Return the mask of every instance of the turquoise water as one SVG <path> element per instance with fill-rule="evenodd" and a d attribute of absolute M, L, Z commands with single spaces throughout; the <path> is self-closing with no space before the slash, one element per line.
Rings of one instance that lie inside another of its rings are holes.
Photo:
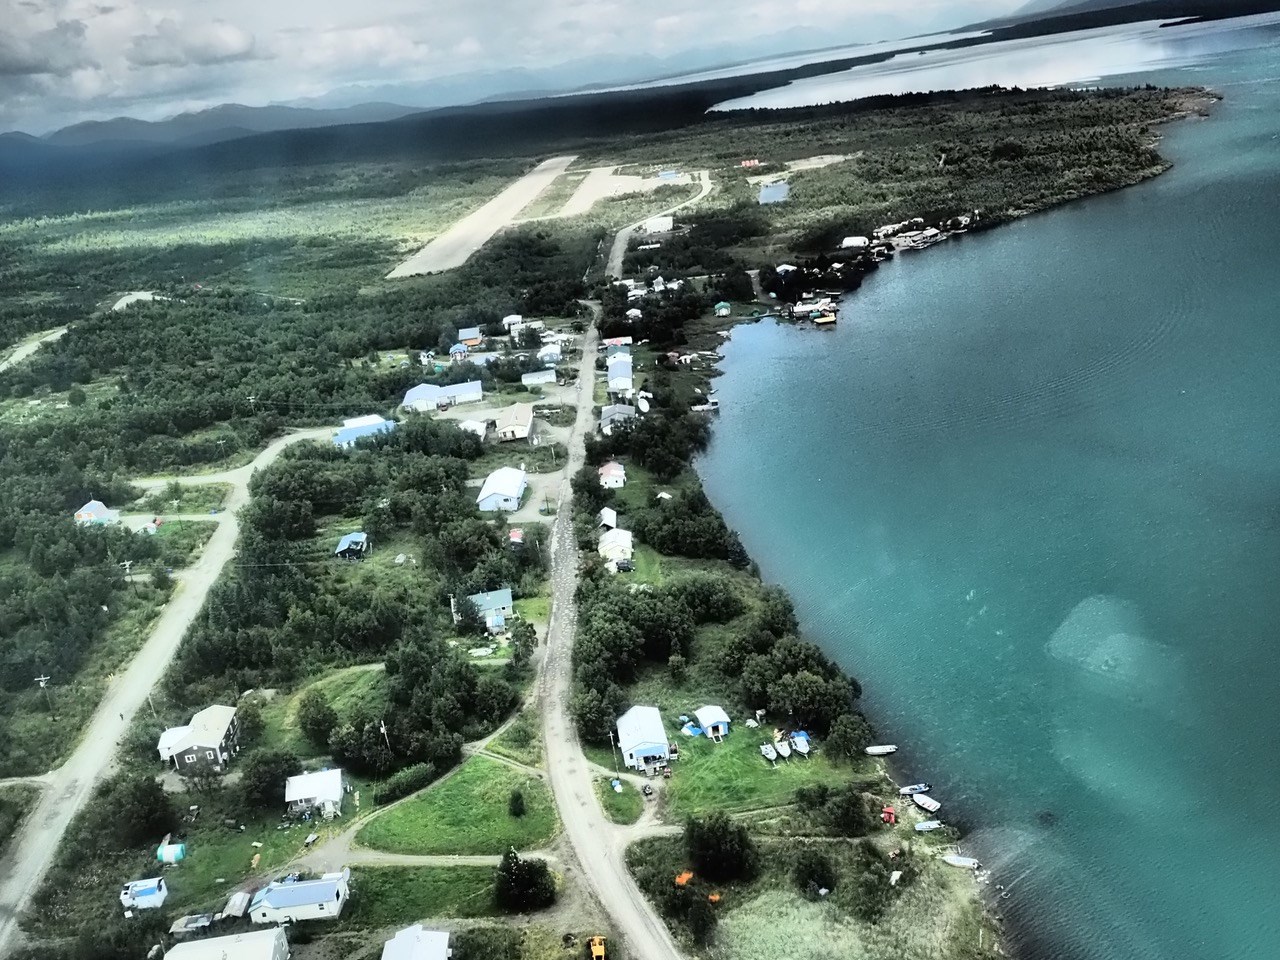
<path fill-rule="evenodd" d="M 1212 119 L 1167 127 L 1164 150 L 1178 166 L 1154 182 L 931 248 L 888 264 L 846 301 L 837 331 L 800 330 L 766 322 L 734 329 L 717 386 L 722 412 L 699 469 L 710 492 L 768 577 L 792 591 L 805 630 L 864 681 L 868 711 L 901 749 L 900 777 L 934 782 L 946 813 L 974 828 L 963 846 L 990 865 L 1010 896 L 994 901 L 1022 954 L 1075 960 L 1237 960 L 1280 957 L 1280 764 L 1275 749 L 1280 726 L 1280 222 L 1280 54 L 1272 47 L 1224 55 L 1152 79 L 1217 85 L 1229 97 Z"/>
<path fill-rule="evenodd" d="M 769 204 L 782 202 L 789 198 L 790 184 L 784 181 L 761 185 L 757 199 L 760 204 Z"/>

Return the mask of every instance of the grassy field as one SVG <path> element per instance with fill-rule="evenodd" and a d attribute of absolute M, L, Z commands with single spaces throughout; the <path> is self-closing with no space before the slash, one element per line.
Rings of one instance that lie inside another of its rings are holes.
<path fill-rule="evenodd" d="M 475 918 L 499 915 L 493 896 L 494 868 L 458 866 L 454 867 L 364 867 L 353 870 L 351 903 L 336 925 L 340 928 L 369 929 L 402 925 L 432 918 Z"/>
<path fill-rule="evenodd" d="M 272 749 L 289 750 L 303 757 L 324 755 L 325 751 L 311 742 L 300 730 L 296 714 L 299 701 L 308 689 L 316 688 L 325 695 L 341 719 L 348 718 L 357 705 L 367 705 L 376 708 L 386 702 L 386 675 L 379 665 L 366 665 L 335 670 L 287 695 L 277 696 L 266 705 L 263 711 L 264 727 L 262 742 Z"/>
<path fill-rule="evenodd" d="M 548 473 L 564 467 L 568 451 L 562 443 L 540 443 L 537 447 L 521 442 L 487 444 L 483 456 L 469 464 L 470 476 L 475 477 L 484 477 L 500 467 L 523 465 L 528 473 Z"/>
<path fill-rule="evenodd" d="M 230 484 L 185 485 L 174 483 L 167 487 L 147 495 L 131 508 L 131 512 L 151 512 L 161 516 L 172 513 L 187 514 L 204 513 L 222 508 L 231 489 Z"/>
<path fill-rule="evenodd" d="M 536 596 L 513 601 L 517 614 L 523 618 L 532 622 L 544 624 L 549 623 L 551 607 L 551 596 Z"/>
<path fill-rule="evenodd" d="M 154 535 L 161 545 L 162 553 L 161 559 L 164 565 L 175 569 L 179 569 L 188 565 L 194 560 L 217 528 L 216 521 L 199 521 L 180 520 L 165 522 L 158 527 Z"/>
<path fill-rule="evenodd" d="M 541 713 L 533 709 L 525 709 L 507 729 L 489 743 L 487 750 L 528 766 L 541 766 L 543 758 L 541 731 Z"/>
<path fill-rule="evenodd" d="M 613 822 L 623 824 L 631 824 L 639 820 L 644 811 L 645 799 L 639 790 L 630 782 L 622 781 L 622 792 L 615 791 L 610 784 L 610 778 L 598 777 L 593 781 L 596 792 L 606 816 Z"/>
<path fill-rule="evenodd" d="M 458 854 L 497 855 L 514 846 L 518 850 L 536 850 L 549 841 L 556 831 L 556 818 L 550 794 L 542 780 L 481 755 L 466 760 L 451 777 L 416 797 L 371 820 L 357 835 L 358 842 L 371 848 L 405 854 Z M 508 810 L 509 797 L 514 789 L 522 790 L 527 812 L 521 817 L 512 817 Z"/>

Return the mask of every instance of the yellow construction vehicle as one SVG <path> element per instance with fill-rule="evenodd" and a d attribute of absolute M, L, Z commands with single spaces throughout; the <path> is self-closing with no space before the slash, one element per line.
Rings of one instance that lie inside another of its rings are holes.
<path fill-rule="evenodd" d="M 592 960 L 605 960 L 606 956 L 606 938 L 598 935 L 590 938 L 589 942 Z"/>

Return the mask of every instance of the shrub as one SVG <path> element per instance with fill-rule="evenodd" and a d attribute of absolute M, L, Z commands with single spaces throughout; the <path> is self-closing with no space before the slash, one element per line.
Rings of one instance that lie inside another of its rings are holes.
<path fill-rule="evenodd" d="M 820 851 L 812 848 L 804 848 L 799 852 L 792 870 L 793 879 L 800 891 L 809 899 L 818 899 L 820 890 L 835 890 L 837 877 L 834 864 L 828 856 Z"/>
<path fill-rule="evenodd" d="M 432 763 L 419 763 L 404 768 L 392 775 L 374 790 L 374 804 L 383 804 L 392 802 L 426 787 L 436 778 L 436 769 Z"/>
<path fill-rule="evenodd" d="M 322 692 L 314 687 L 307 690 L 300 699 L 297 710 L 299 726 L 310 741 L 316 746 L 322 748 L 327 747 L 331 735 L 339 720 L 336 712 Z"/>
<path fill-rule="evenodd" d="M 523 817 L 526 811 L 526 806 L 522 791 L 518 788 L 512 790 L 509 798 L 508 811 L 510 816 L 516 818 Z"/>
<path fill-rule="evenodd" d="M 693 818 L 686 824 L 684 835 L 686 850 L 692 863 L 699 874 L 712 881 L 750 880 L 757 874 L 759 866 L 759 851 L 744 825 L 731 820 L 724 813 L 715 813 L 704 819 Z"/>
<path fill-rule="evenodd" d="M 502 909 L 520 912 L 544 908 L 552 905 L 557 900 L 554 880 L 545 861 L 538 859 L 521 859 L 512 848 L 505 854 L 496 872 L 494 892 L 497 905 Z"/>

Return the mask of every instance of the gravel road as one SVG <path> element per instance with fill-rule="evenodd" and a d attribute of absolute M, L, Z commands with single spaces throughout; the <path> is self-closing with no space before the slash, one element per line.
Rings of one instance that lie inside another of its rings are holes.
<path fill-rule="evenodd" d="M 562 825 L 578 859 L 587 885 L 596 895 L 620 935 L 626 940 L 630 954 L 640 960 L 679 960 L 681 956 L 664 923 L 656 915 L 634 883 L 625 864 L 624 851 L 629 834 L 606 819 L 594 791 L 591 770 L 583 754 L 569 711 L 572 674 L 571 654 L 576 622 L 575 596 L 578 579 L 578 555 L 572 527 L 572 493 L 569 479 L 584 463 L 584 438 L 593 430 L 592 391 L 598 334 L 593 325 L 584 345 L 578 400 L 578 416 L 560 494 L 560 507 L 553 530 L 552 553 L 553 612 L 547 639 L 546 657 L 538 683 L 543 706 L 546 765 Z"/>
<path fill-rule="evenodd" d="M 43 344 L 55 341 L 63 336 L 66 332 L 67 327 L 61 327 L 47 332 L 35 338 L 26 341 L 18 345 L 9 356 L 0 362 L 0 373 L 19 363 L 37 351 Z"/>
<path fill-rule="evenodd" d="M 478 209 L 432 240 L 428 244 L 389 273 L 386 278 L 392 279 L 443 271 L 461 266 L 477 250 L 515 217 L 560 175 L 564 172 L 577 156 L 569 155 L 550 158 L 543 162 Z"/>
<path fill-rule="evenodd" d="M 622 277 L 622 266 L 628 243 L 633 233 L 646 222 L 654 217 L 672 214 L 705 198 L 711 191 L 714 185 L 709 171 L 698 171 L 695 175 L 700 188 L 696 195 L 669 208 L 649 215 L 643 219 L 621 229 L 615 237 L 606 268 L 606 275 L 618 278 Z"/>
<path fill-rule="evenodd" d="M 183 485 L 219 482 L 233 485 L 224 511 L 217 515 L 218 526 L 196 564 L 184 571 L 174 594 L 158 618 L 147 641 L 120 677 L 111 685 L 68 761 L 47 776 L 48 785 L 0 864 L 0 957 L 8 954 L 18 941 L 18 915 L 42 880 L 52 862 L 64 832 L 90 796 L 96 783 L 111 770 L 119 743 L 153 686 L 160 680 L 226 563 L 232 558 L 238 533 L 236 513 L 248 500 L 248 481 L 254 470 L 270 464 L 291 443 L 331 435 L 331 427 L 295 432 L 273 442 L 250 464 L 237 470 L 197 477 L 178 478 Z M 136 482 L 142 488 L 164 487 L 168 478 Z"/>

